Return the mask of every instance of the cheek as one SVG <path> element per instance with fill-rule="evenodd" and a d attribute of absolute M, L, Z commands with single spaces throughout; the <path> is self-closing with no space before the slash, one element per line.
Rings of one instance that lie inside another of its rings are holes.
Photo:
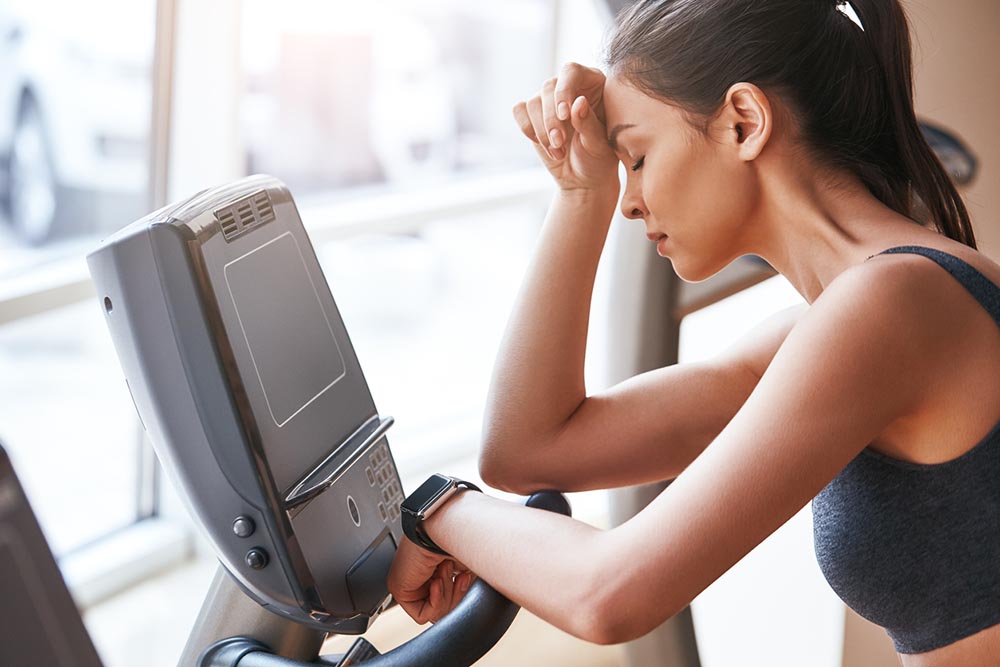
<path fill-rule="evenodd" d="M 676 224 L 678 234 L 694 242 L 711 246 L 724 245 L 734 237 L 742 223 L 748 218 L 755 204 L 756 193 L 750 171 L 745 164 L 721 159 L 710 150 L 704 151 L 692 150 L 672 165 L 668 185 L 663 194 L 670 199 L 662 203 L 668 227 Z"/>
<path fill-rule="evenodd" d="M 673 237 L 667 252 L 677 274 L 687 282 L 697 282 L 707 279 L 723 268 L 736 255 L 745 223 L 751 216 L 757 194 L 750 170 L 743 165 L 717 159 L 711 154 L 688 155 L 673 166 L 675 176 L 662 191 L 659 211 L 664 221 L 664 231 Z"/>

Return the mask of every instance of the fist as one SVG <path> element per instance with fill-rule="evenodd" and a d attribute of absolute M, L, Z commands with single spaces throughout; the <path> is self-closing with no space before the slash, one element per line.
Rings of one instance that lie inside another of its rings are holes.
<path fill-rule="evenodd" d="M 397 551 L 387 579 L 389 592 L 411 618 L 419 624 L 438 621 L 454 608 L 462 599 L 475 578 L 474 574 L 452 558 L 432 553 L 414 544 L 408 539 L 403 539 Z"/>
<path fill-rule="evenodd" d="M 567 63 L 557 76 L 544 81 L 540 94 L 528 100 L 519 102 L 513 108 L 514 117 L 523 134 L 532 141 L 540 158 L 563 190 L 585 189 L 593 190 L 618 188 L 617 158 L 607 141 L 607 131 L 604 120 L 603 100 L 605 76 L 600 70 L 573 63 Z"/>

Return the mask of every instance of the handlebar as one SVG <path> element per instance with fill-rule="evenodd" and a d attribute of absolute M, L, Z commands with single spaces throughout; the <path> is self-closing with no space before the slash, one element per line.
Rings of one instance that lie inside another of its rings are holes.
<path fill-rule="evenodd" d="M 470 588 L 459 604 L 441 620 L 413 639 L 386 653 L 364 661 L 365 667 L 419 667 L 430 664 L 440 667 L 468 667 L 488 652 L 509 628 L 520 607 L 480 578 Z M 306 667 L 331 664 L 322 662 L 304 663 L 272 654 L 267 646 L 254 639 L 238 637 L 218 642 L 207 649 L 199 659 L 198 667 Z M 542 491 L 534 494 L 527 499 L 524 505 L 571 516 L 571 508 L 564 495 L 554 491 Z"/>

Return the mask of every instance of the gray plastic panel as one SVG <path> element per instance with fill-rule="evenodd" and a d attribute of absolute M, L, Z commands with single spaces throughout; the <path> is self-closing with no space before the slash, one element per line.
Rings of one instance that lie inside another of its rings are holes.
<path fill-rule="evenodd" d="M 254 599 L 286 617 L 321 628 L 361 632 L 368 626 L 370 609 L 354 605 L 346 580 L 347 571 L 389 530 L 396 542 L 402 536 L 397 513 L 386 510 L 385 487 L 400 485 L 384 437 L 375 439 L 391 421 L 380 420 L 354 350 L 291 197 L 280 181 L 266 177 L 252 177 L 203 193 L 143 218 L 106 240 L 87 260 L 137 409 L 162 463 L 231 575 Z M 226 240 L 214 211 L 238 205 L 248 197 L 266 198 L 274 213 Z M 370 463 L 358 463 L 378 449 L 384 482 L 369 482 Z M 237 537 L 232 524 L 240 515 L 251 519 L 257 528 L 250 536 Z M 251 547 L 266 552 L 268 565 L 254 570 L 245 560 Z M 365 604 L 385 591 L 364 591 Z M 292 488 L 309 491 L 286 501 Z M 345 496 L 351 495 L 352 515 Z"/>
<path fill-rule="evenodd" d="M 378 413 L 344 325 L 294 205 L 286 193 L 271 196 L 277 219 L 227 243 L 220 233 L 199 238 L 190 245 L 204 274 L 203 290 L 213 295 L 212 304 L 218 315 L 216 335 L 227 343 L 236 373 L 229 375 L 252 444 L 266 457 L 278 490 L 284 493 L 354 431 Z"/>
<path fill-rule="evenodd" d="M 271 512 L 225 385 L 225 380 L 201 311 L 183 239 L 168 222 L 153 221 L 117 238 L 115 242 L 87 258 L 100 298 L 112 307 L 105 307 L 106 319 L 138 411 L 166 471 L 229 570 L 245 588 L 274 605 L 298 609 L 301 597 L 280 567 L 271 568 L 264 573 L 251 573 L 242 561 L 249 546 L 261 546 L 273 554 L 282 548 L 282 541 L 273 539 L 269 528 Z M 259 527 L 252 545 L 236 537 L 228 528 L 237 516 L 250 516 Z M 224 442 L 239 445 L 214 450 L 211 444 Z M 158 253 L 154 254 L 152 239 L 156 237 Z"/>

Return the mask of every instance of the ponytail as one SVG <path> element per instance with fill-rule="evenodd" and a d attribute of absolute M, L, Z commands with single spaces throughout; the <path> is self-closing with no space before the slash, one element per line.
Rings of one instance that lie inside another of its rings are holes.
<path fill-rule="evenodd" d="M 911 43 L 906 15 L 898 0 L 850 0 L 863 26 L 864 36 L 873 47 L 875 57 L 882 70 L 887 108 L 888 141 L 896 158 L 896 165 L 888 166 L 882 183 L 868 182 L 869 188 L 885 203 L 895 210 L 913 218 L 929 217 L 940 233 L 973 248 L 977 247 L 973 229 L 965 205 L 946 171 L 919 128 L 913 106 L 913 89 Z"/>
<path fill-rule="evenodd" d="M 784 98 L 794 111 L 804 138 L 821 161 L 856 174 L 876 198 L 897 212 L 923 224 L 932 221 L 939 232 L 973 248 L 977 247 L 967 211 L 949 176 L 921 133 L 914 113 L 911 49 L 907 20 L 899 0 L 850 0 L 862 27 L 850 19 L 842 0 L 640 0 L 620 15 L 617 29 L 607 49 L 607 64 L 641 90 L 707 118 L 719 107 L 729 86 L 740 81 L 751 82 Z"/>

